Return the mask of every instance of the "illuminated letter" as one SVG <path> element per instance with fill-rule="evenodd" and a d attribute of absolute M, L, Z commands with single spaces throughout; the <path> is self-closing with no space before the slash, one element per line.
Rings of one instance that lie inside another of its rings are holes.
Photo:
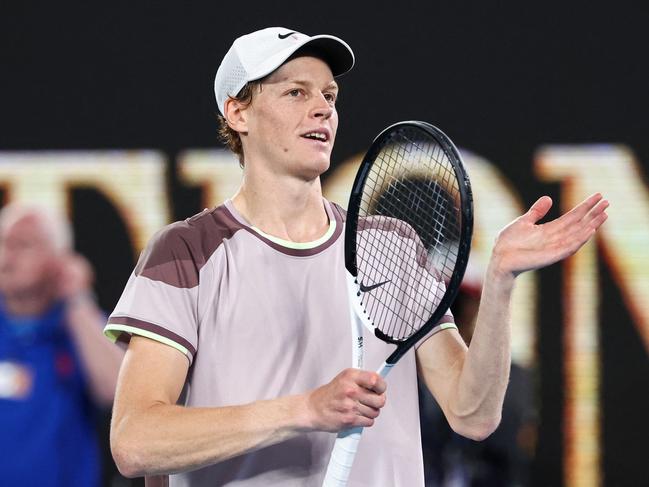
<path fill-rule="evenodd" d="M 182 181 L 188 184 L 197 185 L 203 187 L 203 206 L 209 208 L 219 205 L 226 199 L 232 197 L 237 191 L 241 183 L 242 171 L 236 158 L 230 151 L 221 149 L 215 150 L 189 150 L 179 155 L 179 176 Z"/>
<path fill-rule="evenodd" d="M 169 222 L 169 212 L 165 189 L 165 159 L 160 153 L 151 151 L 101 151 L 91 152 L 0 152 L 0 185 L 7 189 L 9 202 L 13 201 L 45 205 L 66 215 L 68 200 L 67 189 L 74 186 L 95 188 L 101 191 L 114 206 L 125 221 L 137 252 L 144 246 L 151 234 Z"/>
<path fill-rule="evenodd" d="M 646 220 L 649 210 L 649 196 L 633 156 L 629 150 L 620 146 L 593 146 L 569 147 L 553 146 L 540 151 L 536 159 L 537 173 L 546 180 L 562 180 L 561 198 L 564 212 L 592 193 L 601 192 L 611 203 L 608 220 L 598 232 L 598 237 L 604 247 L 606 260 L 631 312 L 645 347 L 649 351 L 649 308 L 645 303 L 649 287 L 649 231 Z M 589 243 L 567 262 L 568 270 L 564 287 L 566 299 L 565 332 L 564 338 L 565 354 L 566 402 L 564 415 L 566 464 L 565 479 L 567 486 L 585 486 L 598 485 L 600 480 L 599 365 L 599 336 L 596 251 L 593 243 Z"/>

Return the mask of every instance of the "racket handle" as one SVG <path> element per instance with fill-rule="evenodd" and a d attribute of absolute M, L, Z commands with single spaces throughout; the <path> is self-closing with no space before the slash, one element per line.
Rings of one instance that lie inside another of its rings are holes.
<path fill-rule="evenodd" d="M 337 435 L 323 482 L 323 487 L 345 487 L 350 476 L 351 470 L 360 439 L 363 431 L 362 426 L 341 431 Z M 383 363 L 377 372 L 380 375 L 384 378 L 387 376 L 394 364 Z"/>
<path fill-rule="evenodd" d="M 324 478 L 323 487 L 345 487 L 347 483 L 361 436 L 363 430 L 362 426 L 338 432 Z"/>

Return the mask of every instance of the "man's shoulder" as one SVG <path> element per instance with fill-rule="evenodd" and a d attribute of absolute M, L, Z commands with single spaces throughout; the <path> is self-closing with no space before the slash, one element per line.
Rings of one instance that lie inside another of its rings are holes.
<path fill-rule="evenodd" d="M 169 224 L 155 233 L 144 250 L 136 267 L 136 274 L 147 274 L 147 269 L 152 269 L 171 261 L 177 261 L 190 262 L 195 270 L 198 272 L 225 240 L 230 238 L 239 230 L 244 229 L 243 225 L 236 220 L 224 205 L 210 209 L 206 209 L 201 212 L 186 219 Z"/>
<path fill-rule="evenodd" d="M 208 243 L 212 246 L 217 246 L 225 239 L 229 238 L 239 230 L 243 229 L 244 225 L 237 221 L 224 204 L 211 209 L 206 209 L 186 219 L 172 223 L 162 228 L 153 236 L 152 241 L 169 243 L 173 245 L 188 245 L 194 247 L 199 245 Z"/>

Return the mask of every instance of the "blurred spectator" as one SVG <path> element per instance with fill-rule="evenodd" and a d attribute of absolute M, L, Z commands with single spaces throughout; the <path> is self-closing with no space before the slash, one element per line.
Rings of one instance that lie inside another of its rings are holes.
<path fill-rule="evenodd" d="M 536 436 L 536 410 L 534 402 L 533 381 L 530 371 L 512 362 L 508 388 L 505 396 L 501 423 L 492 435 L 480 442 L 469 440 L 453 432 L 446 420 L 443 413 L 424 385 L 420 390 L 422 440 L 427 487 L 521 487 L 530 485 L 529 472 L 534 453 Z M 472 256 L 459 293 L 452 308 L 460 334 L 468 345 L 471 341 L 480 300 L 483 272 Z"/>
<path fill-rule="evenodd" d="M 43 208 L 11 205 L 0 210 L 0 484 L 10 486 L 97 486 L 100 481 L 100 456 L 95 433 L 97 408 L 109 406 L 113 399 L 117 375 L 124 352 L 104 338 L 102 332 L 105 316 L 97 306 L 92 293 L 93 272 L 87 260 L 72 251 L 72 237 L 69 223 Z"/>

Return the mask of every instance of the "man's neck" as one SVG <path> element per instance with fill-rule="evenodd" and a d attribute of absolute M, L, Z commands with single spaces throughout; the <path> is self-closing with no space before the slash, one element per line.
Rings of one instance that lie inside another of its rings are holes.
<path fill-rule="evenodd" d="M 285 240 L 296 242 L 307 242 L 316 240 L 324 235 L 329 227 L 329 220 L 324 206 L 319 177 L 311 181 L 301 181 L 294 178 L 260 177 L 247 171 L 245 175 L 241 186 L 232 201 L 236 209 L 254 226 L 266 233 Z"/>

